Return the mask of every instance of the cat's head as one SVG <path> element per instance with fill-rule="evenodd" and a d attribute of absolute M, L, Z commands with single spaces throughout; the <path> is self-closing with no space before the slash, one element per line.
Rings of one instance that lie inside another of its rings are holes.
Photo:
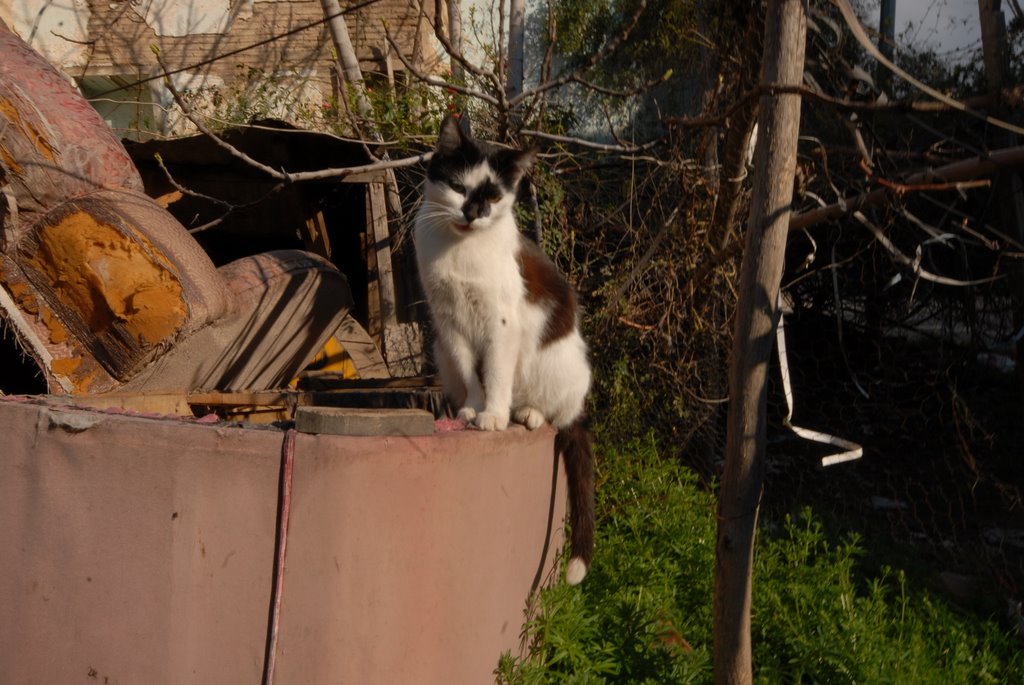
<path fill-rule="evenodd" d="M 458 234 L 466 235 L 485 230 L 511 217 L 520 180 L 533 161 L 533 152 L 504 149 L 476 139 L 461 128 L 459 120 L 448 115 L 442 123 L 435 152 L 428 166 L 424 192 L 424 203 L 421 213 L 425 212 L 434 221 Z"/>

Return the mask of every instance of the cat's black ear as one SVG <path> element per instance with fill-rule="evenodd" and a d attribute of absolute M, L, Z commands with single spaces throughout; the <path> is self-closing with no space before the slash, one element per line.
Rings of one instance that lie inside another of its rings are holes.
<path fill-rule="evenodd" d="M 453 153 L 463 145 L 463 134 L 460 128 L 459 118 L 449 115 L 442 121 L 437 142 L 437 152 L 444 154 L 449 154 Z"/>
<path fill-rule="evenodd" d="M 529 148 L 524 150 L 511 150 L 503 153 L 505 158 L 502 165 L 505 169 L 504 174 L 510 185 L 514 185 L 520 181 L 533 164 L 536 158 L 537 151 L 533 148 Z"/>
<path fill-rule="evenodd" d="M 503 149 L 492 153 L 489 159 L 491 166 L 498 175 L 506 189 L 513 191 L 533 163 L 536 153 L 534 149 L 520 150 Z"/>
<path fill-rule="evenodd" d="M 521 174 L 525 174 L 534 163 L 537 157 L 538 151 L 536 148 L 530 147 L 519 152 L 516 162 L 517 167 L 521 170 Z"/>

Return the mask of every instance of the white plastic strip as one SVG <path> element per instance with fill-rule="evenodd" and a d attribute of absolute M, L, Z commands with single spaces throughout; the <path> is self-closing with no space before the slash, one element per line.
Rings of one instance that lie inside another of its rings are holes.
<path fill-rule="evenodd" d="M 784 315 L 782 311 L 780 292 L 779 313 L 779 320 L 776 329 L 778 358 L 779 358 L 784 394 L 786 400 L 787 412 L 783 421 L 784 425 L 800 437 L 809 440 L 833 446 L 843 451 L 821 458 L 821 466 L 825 467 L 858 459 L 864 455 L 862 446 L 849 440 L 792 424 L 791 420 L 793 415 L 793 399 L 784 330 Z"/>

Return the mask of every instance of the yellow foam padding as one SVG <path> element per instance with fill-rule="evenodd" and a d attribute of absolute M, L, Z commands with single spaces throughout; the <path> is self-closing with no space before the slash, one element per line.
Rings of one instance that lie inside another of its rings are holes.
<path fill-rule="evenodd" d="M 358 372 L 349 354 L 337 339 L 332 335 L 307 366 L 305 370 L 329 371 L 339 373 L 344 379 L 352 379 L 359 378 Z M 296 388 L 298 381 L 298 377 L 289 382 L 289 387 Z"/>

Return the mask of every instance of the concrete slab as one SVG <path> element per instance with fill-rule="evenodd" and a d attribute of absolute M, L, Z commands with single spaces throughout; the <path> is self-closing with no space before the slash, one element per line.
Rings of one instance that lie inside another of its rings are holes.
<path fill-rule="evenodd" d="M 374 436 L 397 435 L 405 436 L 428 435 L 434 433 L 434 416 L 429 412 L 417 409 L 373 409 L 313 406 L 314 407 L 297 407 L 295 418 L 297 431 L 304 433 L 358 436 Z"/>

